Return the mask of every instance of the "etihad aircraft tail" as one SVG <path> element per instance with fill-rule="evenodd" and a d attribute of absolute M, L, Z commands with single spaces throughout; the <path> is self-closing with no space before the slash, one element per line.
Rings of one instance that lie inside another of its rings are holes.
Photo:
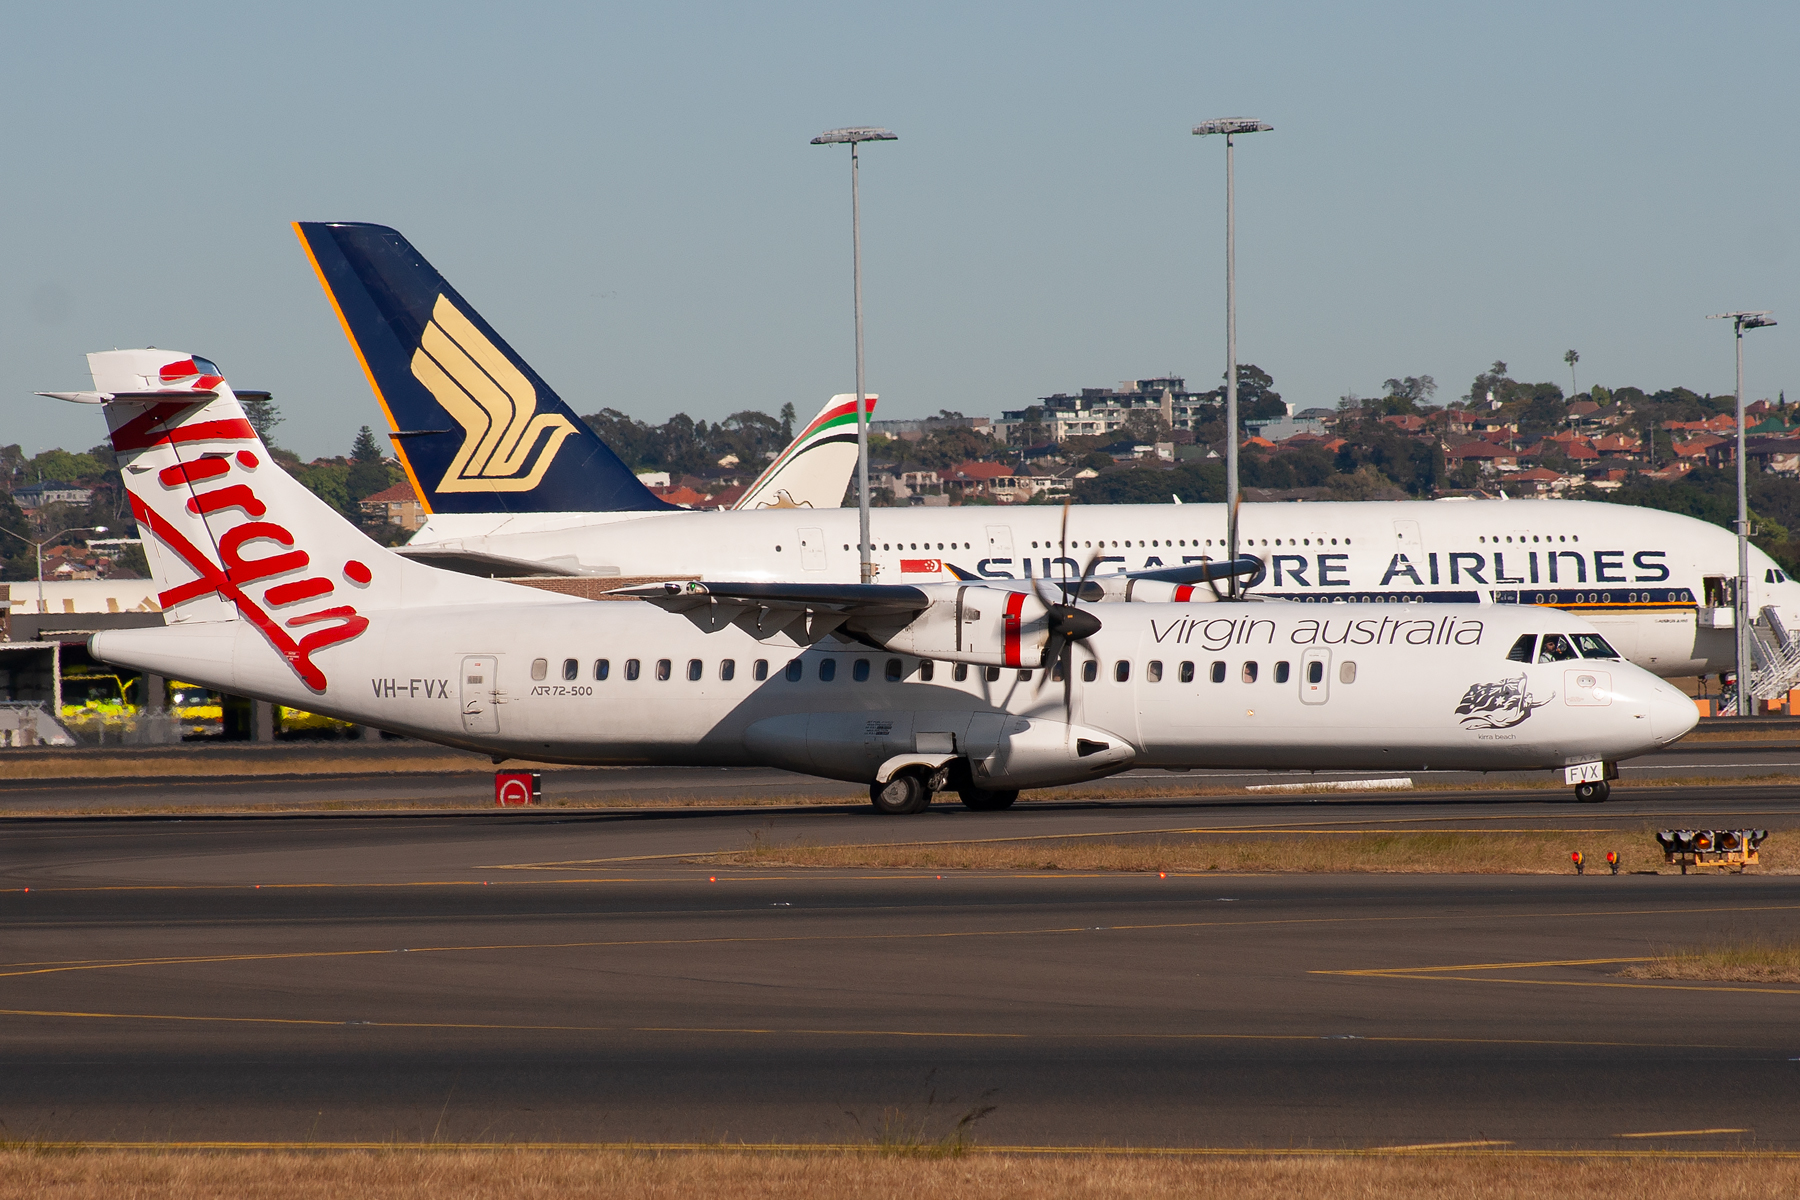
<path fill-rule="evenodd" d="M 398 456 L 428 513 L 500 513 L 660 511 L 674 507 L 655 496 L 400 233 L 382 225 L 346 222 L 296 222 L 294 227 L 386 415 Z"/>
<path fill-rule="evenodd" d="M 840 508 L 857 461 L 857 421 L 855 394 L 840 394 L 832 397 L 818 414 L 770 464 L 733 507 L 737 510 L 792 507 L 807 508 Z M 878 397 L 865 394 L 865 411 L 872 417 Z"/>

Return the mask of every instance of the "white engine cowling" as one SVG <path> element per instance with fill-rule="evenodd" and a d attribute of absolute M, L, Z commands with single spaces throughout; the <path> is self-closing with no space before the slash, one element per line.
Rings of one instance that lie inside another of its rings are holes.
<path fill-rule="evenodd" d="M 1040 667 L 1049 635 L 1048 610 L 1043 601 L 1030 593 L 972 585 L 956 587 L 954 595 L 935 601 L 913 621 L 892 634 L 880 638 L 886 649 L 935 660 L 991 666 L 1029 668 Z"/>
<path fill-rule="evenodd" d="M 872 782 L 883 763 L 900 754 L 942 753 L 968 759 L 973 780 L 982 787 L 1011 788 L 1057 786 L 1101 777 L 1129 767 L 1136 753 L 1127 740 L 1098 729 L 1006 713 L 932 710 L 928 711 L 826 712 L 790 714 L 755 722 L 745 733 L 746 746 L 767 765 L 856 782 Z"/>

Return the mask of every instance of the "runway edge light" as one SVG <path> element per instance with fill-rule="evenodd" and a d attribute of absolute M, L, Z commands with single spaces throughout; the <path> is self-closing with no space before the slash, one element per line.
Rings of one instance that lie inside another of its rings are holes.
<path fill-rule="evenodd" d="M 1575 867 L 1577 874 L 1584 874 L 1585 862 L 1584 856 L 1581 851 L 1578 850 L 1571 852 L 1570 858 Z"/>

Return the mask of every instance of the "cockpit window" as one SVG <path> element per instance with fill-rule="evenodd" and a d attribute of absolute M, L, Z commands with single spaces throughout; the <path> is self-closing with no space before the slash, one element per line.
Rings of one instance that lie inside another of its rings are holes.
<path fill-rule="evenodd" d="M 1508 661 L 1524 663 L 1531 663 L 1536 642 L 1536 635 L 1527 634 L 1519 636 L 1506 656 Z"/>
<path fill-rule="evenodd" d="M 1617 659 L 1621 656 L 1598 634 L 1579 633 L 1572 636 L 1583 658 L 1604 658 Z"/>
<path fill-rule="evenodd" d="M 1574 660 L 1578 657 L 1576 651 L 1564 635 L 1544 635 L 1538 659 L 1539 663 Z"/>

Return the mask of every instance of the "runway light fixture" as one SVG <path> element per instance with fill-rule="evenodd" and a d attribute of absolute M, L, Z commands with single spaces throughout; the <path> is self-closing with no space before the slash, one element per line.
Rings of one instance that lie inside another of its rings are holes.
<path fill-rule="evenodd" d="M 1584 874 L 1585 864 L 1585 858 L 1581 851 L 1578 850 L 1571 852 L 1570 858 L 1578 875 Z"/>
<path fill-rule="evenodd" d="M 1741 828 L 1724 830 L 1661 830 L 1654 835 L 1667 863 L 1680 866 L 1682 874 L 1686 874 L 1689 866 L 1735 868 L 1741 873 L 1746 866 L 1759 864 L 1759 848 L 1769 835 L 1766 829 Z"/>
<path fill-rule="evenodd" d="M 1617 876 L 1620 866 L 1620 855 L 1615 851 L 1608 851 L 1606 855 L 1606 861 L 1613 875 Z"/>

